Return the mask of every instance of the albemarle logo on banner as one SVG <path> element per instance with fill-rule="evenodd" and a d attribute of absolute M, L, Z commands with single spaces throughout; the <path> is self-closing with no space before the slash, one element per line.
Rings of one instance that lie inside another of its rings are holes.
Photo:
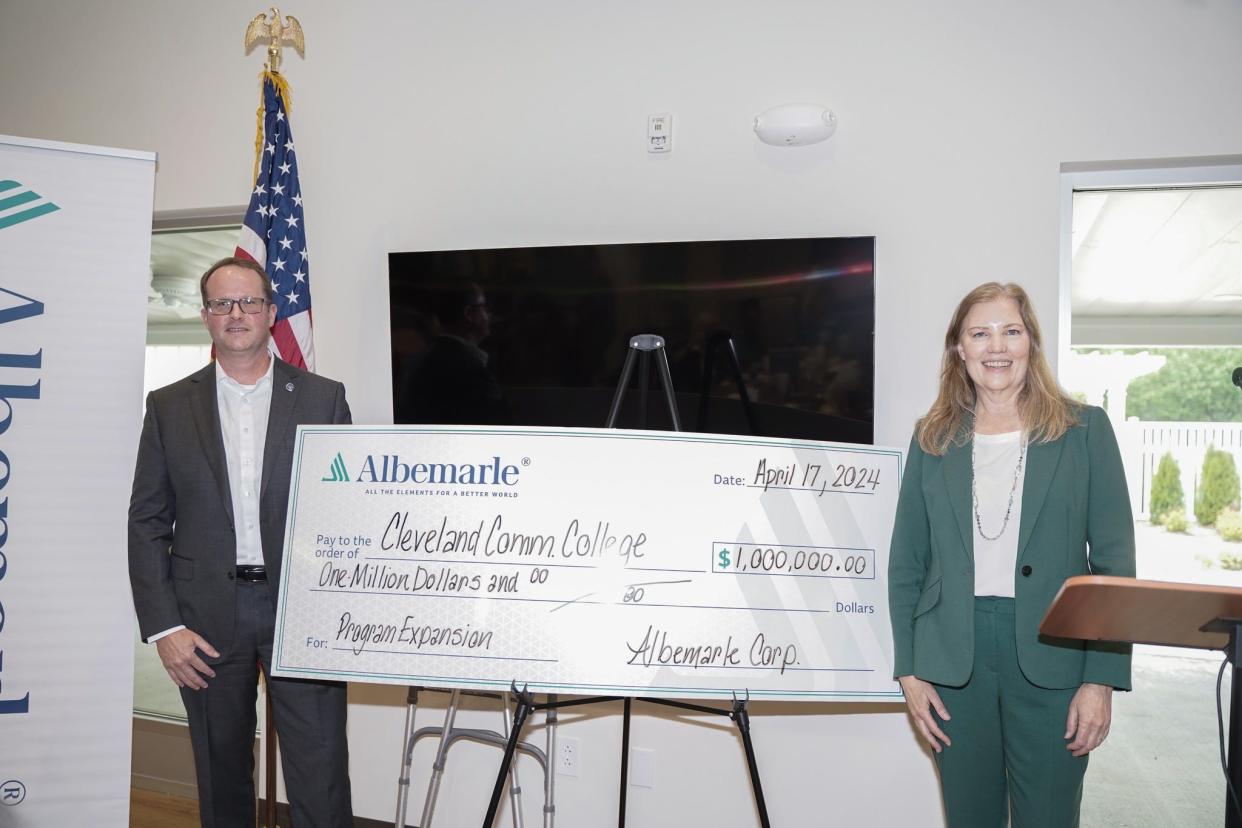
<path fill-rule="evenodd" d="M 15 180 L 0 180 L 0 230 L 37 218 L 60 209 L 59 206 Z"/>
<path fill-rule="evenodd" d="M 44 304 L 40 301 L 0 286 L 0 320 L 0 326 L 44 314 Z M 7 573 L 8 564 L 5 546 L 9 533 L 8 495 L 4 491 L 13 478 L 14 470 L 1 442 L 0 444 L 0 587 Z M 41 380 L 36 378 L 32 384 L 0 384 L 0 436 L 7 434 L 14 422 L 13 399 L 39 399 L 41 391 Z M 30 696 L 28 691 L 21 695 L 7 690 L 5 680 L 15 666 L 11 664 L 9 674 L 4 673 L 3 635 L 6 618 L 3 606 L 3 593 L 0 591 L 0 714 L 25 714 L 29 712 Z M 42 348 L 31 354 L 0 354 L 0 368 L 41 370 Z M 12 804 L 24 797 L 24 790 L 19 783 L 5 783 L 0 790 L 0 802 Z M 0 228 L 5 225 L 0 217 Z"/>
<path fill-rule="evenodd" d="M 5 230 L 59 210 L 59 206 L 18 181 L 0 178 L 0 230 Z M 0 592 L 0 715 L 28 714 L 30 704 L 30 693 L 5 689 L 14 681 L 5 681 L 14 671 L 12 662 L 8 674 L 4 673 L 4 630 L 6 619 L 3 603 L 4 594 Z M 0 326 L 44 314 L 44 304 L 36 299 L 16 292 L 0 285 Z M 8 572 L 8 562 L 5 546 L 9 533 L 8 497 L 4 490 L 12 480 L 14 471 L 4 447 L 0 443 L 0 586 Z M 14 421 L 13 399 L 40 399 L 41 380 L 36 377 L 31 384 L 0 384 L 0 436 L 7 434 Z M 42 348 L 30 354 L 0 354 L 0 368 L 41 370 Z M 17 779 L 0 783 L 0 804 L 13 806 L 25 799 L 25 787 Z"/>

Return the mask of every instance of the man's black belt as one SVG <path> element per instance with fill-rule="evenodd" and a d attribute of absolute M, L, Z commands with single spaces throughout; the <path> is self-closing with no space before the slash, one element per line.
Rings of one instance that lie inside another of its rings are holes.
<path fill-rule="evenodd" d="M 267 575 L 265 566 L 253 565 L 238 565 L 236 568 L 236 576 L 238 580 L 249 582 L 267 582 Z"/>

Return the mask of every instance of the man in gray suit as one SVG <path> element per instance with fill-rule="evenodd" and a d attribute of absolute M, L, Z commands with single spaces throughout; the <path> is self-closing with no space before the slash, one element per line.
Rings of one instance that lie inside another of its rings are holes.
<path fill-rule="evenodd" d="M 129 510 L 129 568 L 142 640 L 155 643 L 165 670 L 180 689 L 188 716 L 195 760 L 202 826 L 254 826 L 253 752 L 258 664 L 269 670 L 296 425 L 350 423 L 350 414 L 342 384 L 298 370 L 269 354 L 269 329 L 276 317 L 271 284 L 260 266 L 234 256 L 215 263 L 201 278 L 202 318 L 215 346 L 216 362 L 148 396 Z M 267 678 L 283 750 L 283 770 L 297 828 L 352 825 L 346 734 L 346 688 L 338 683 L 273 678 Z"/>

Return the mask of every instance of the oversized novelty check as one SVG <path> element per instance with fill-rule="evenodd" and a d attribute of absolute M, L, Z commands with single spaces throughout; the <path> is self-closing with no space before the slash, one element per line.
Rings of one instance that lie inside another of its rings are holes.
<path fill-rule="evenodd" d="M 886 581 L 888 549 L 904 457 L 899 449 L 774 439 L 621 430 L 421 427 L 314 426 L 298 429 L 273 661 L 276 675 L 475 689 L 508 688 L 513 680 L 537 692 L 714 697 L 745 693 L 762 698 L 891 701 L 900 697 L 893 679 Z"/>

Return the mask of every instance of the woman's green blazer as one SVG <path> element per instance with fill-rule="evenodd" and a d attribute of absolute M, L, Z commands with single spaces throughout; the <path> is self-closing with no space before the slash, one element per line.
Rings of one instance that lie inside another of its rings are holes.
<path fill-rule="evenodd" d="M 1086 574 L 1135 576 L 1134 526 L 1118 443 L 1106 413 L 1096 406 L 1082 406 L 1078 411 L 1080 423 L 1054 442 L 1035 442 L 1028 446 L 1014 579 L 1017 650 L 1021 670 L 1031 683 L 1046 688 L 1070 688 L 1088 681 L 1128 690 L 1130 686 L 1130 646 L 1040 636 L 1037 628 L 1064 580 Z M 931 682 L 951 686 L 965 685 L 972 671 L 974 640 L 974 521 L 971 488 L 971 445 L 953 446 L 942 456 L 925 453 L 912 438 L 900 491 L 889 561 L 889 602 L 894 645 L 894 676 L 913 675 Z"/>

